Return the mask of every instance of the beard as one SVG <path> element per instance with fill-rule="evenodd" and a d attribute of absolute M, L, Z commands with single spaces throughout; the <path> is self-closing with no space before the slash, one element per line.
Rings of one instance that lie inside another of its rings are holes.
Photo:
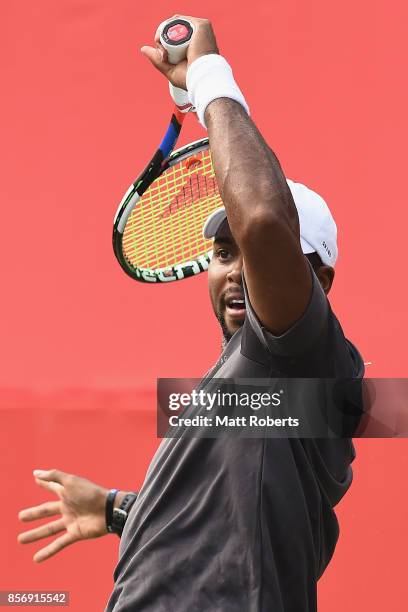
<path fill-rule="evenodd" d="M 224 350 L 231 338 L 232 338 L 233 334 L 228 328 L 224 317 L 220 312 L 216 312 L 216 317 L 220 325 L 222 332 L 223 337 L 222 340 L 222 350 Z"/>

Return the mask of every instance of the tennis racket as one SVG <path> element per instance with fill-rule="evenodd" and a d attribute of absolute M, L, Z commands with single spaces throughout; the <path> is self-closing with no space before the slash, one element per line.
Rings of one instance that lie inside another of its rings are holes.
<path fill-rule="evenodd" d="M 222 205 L 211 161 L 208 138 L 201 139 L 174 151 L 186 114 L 192 108 L 186 92 L 170 85 L 170 89 L 175 105 L 168 128 L 160 145 L 146 168 L 125 194 L 115 215 L 113 234 L 113 247 L 116 258 L 124 271 L 135 280 L 148 283 L 171 282 L 193 276 L 207 270 L 211 255 L 212 242 L 202 236 L 202 227 L 209 214 Z M 175 64 L 185 58 L 187 48 L 193 32 L 193 25 L 183 19 L 173 19 L 161 25 L 161 42 L 168 52 L 169 62 Z"/>

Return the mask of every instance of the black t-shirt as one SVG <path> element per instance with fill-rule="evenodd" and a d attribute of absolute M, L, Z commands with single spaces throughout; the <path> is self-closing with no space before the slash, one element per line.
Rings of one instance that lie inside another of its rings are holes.
<path fill-rule="evenodd" d="M 356 457 L 351 439 L 247 438 L 178 437 L 164 439 L 153 458 L 137 500 L 130 513 L 121 538 L 119 560 L 114 574 L 115 586 L 107 606 L 107 612 L 311 612 L 316 610 L 316 584 L 332 556 L 338 536 L 338 524 L 333 508 L 348 489 L 352 480 L 351 462 Z M 214 378 L 335 377 L 362 377 L 364 372 L 363 360 L 355 348 L 346 338 L 312 269 L 313 283 L 312 296 L 305 314 L 291 329 L 277 338 L 260 325 L 246 295 L 247 314 L 243 327 L 234 334 L 215 366 L 205 377 L 209 381 Z"/>

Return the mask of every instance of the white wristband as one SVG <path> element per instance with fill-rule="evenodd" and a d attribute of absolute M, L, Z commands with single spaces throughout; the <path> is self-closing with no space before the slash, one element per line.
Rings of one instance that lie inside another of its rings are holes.
<path fill-rule="evenodd" d="M 187 70 L 186 81 L 189 98 L 196 110 L 199 121 L 205 127 L 204 115 L 207 107 L 213 100 L 220 98 L 229 98 L 234 100 L 241 104 L 249 115 L 249 109 L 244 97 L 234 79 L 232 70 L 225 58 L 217 54 L 209 54 L 200 57 L 193 62 Z"/>

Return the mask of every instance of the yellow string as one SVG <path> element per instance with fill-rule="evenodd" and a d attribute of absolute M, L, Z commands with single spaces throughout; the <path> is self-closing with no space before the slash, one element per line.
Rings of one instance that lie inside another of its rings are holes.
<path fill-rule="evenodd" d="M 168 169 L 144 194 L 129 217 L 123 235 L 123 252 L 129 263 L 135 267 L 155 269 L 167 267 L 193 259 L 211 250 L 211 241 L 204 239 L 202 235 L 202 227 L 208 215 L 222 204 L 216 183 L 209 150 L 207 149 L 198 153 L 192 153 L 193 159 L 197 159 L 202 163 L 189 165 L 187 158 Z"/>

